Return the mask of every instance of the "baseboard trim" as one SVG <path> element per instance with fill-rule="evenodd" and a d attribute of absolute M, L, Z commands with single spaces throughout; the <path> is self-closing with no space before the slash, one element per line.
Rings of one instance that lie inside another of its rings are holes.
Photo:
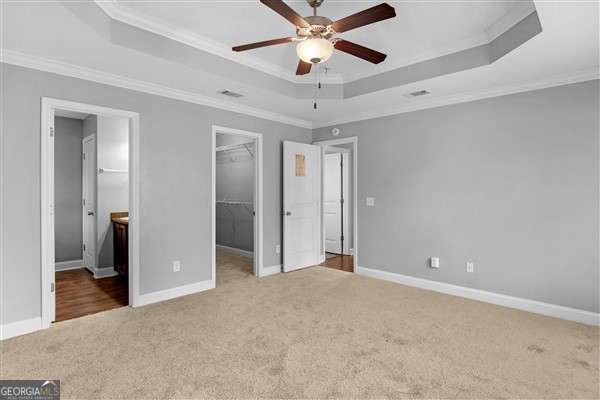
<path fill-rule="evenodd" d="M 41 317 L 33 318 L 15 322 L 6 324 L 0 326 L 0 340 L 3 340 L 22 335 L 36 331 L 42 329 L 42 321 Z"/>
<path fill-rule="evenodd" d="M 251 257 L 253 257 L 254 253 L 253 251 L 249 251 L 233 247 L 222 245 L 217 244 L 216 247 L 223 250 L 232 252 Z"/>
<path fill-rule="evenodd" d="M 100 279 L 110 277 L 117 276 L 118 274 L 114 269 L 113 267 L 106 267 L 102 268 L 96 268 L 92 271 L 95 279 Z"/>
<path fill-rule="evenodd" d="M 147 305 L 172 299 L 179 297 L 201 292 L 214 288 L 215 286 L 213 280 L 207 280 L 199 282 L 168 289 L 140 295 L 135 307 Z"/>
<path fill-rule="evenodd" d="M 71 260 L 67 261 L 55 262 L 55 271 L 59 272 L 60 271 L 64 271 L 83 268 L 83 260 L 79 259 L 77 260 Z"/>
<path fill-rule="evenodd" d="M 281 273 L 281 265 L 273 265 L 271 266 L 266 266 L 262 268 L 261 275 L 260 277 L 264 277 L 276 274 Z"/>
<path fill-rule="evenodd" d="M 578 309 L 511 296 L 440 282 L 394 273 L 358 266 L 355 272 L 360 275 L 375 278 L 406 285 L 480 301 L 539 314 L 596 326 L 600 325 L 600 314 Z"/>

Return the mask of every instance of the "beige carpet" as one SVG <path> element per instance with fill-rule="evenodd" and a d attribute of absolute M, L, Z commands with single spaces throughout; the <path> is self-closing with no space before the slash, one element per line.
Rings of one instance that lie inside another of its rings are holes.
<path fill-rule="evenodd" d="M 250 262 L 242 257 L 219 254 L 218 289 L 136 309 L 123 308 L 56 324 L 50 329 L 2 342 L 1 377 L 8 378 L 60 379 L 64 398 L 470 398 L 599 398 L 599 332 L 597 328 L 390 283 L 322 267 L 317 267 L 257 280 L 250 273 Z"/>

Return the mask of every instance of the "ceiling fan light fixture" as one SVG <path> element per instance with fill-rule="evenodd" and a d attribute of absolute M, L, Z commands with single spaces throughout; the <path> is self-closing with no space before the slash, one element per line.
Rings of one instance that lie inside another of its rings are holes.
<path fill-rule="evenodd" d="M 296 48 L 298 57 L 303 61 L 307 63 L 318 64 L 327 61 L 331 56 L 334 49 L 334 45 L 329 40 L 321 38 L 309 38 L 299 42 Z"/>

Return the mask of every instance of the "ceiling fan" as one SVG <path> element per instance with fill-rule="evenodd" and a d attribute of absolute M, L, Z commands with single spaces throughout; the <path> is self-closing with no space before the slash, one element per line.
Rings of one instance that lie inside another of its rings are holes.
<path fill-rule="evenodd" d="M 342 33 L 363 26 L 391 18 L 396 16 L 395 9 L 386 3 L 381 4 L 343 18 L 334 22 L 328 18 L 317 15 L 317 9 L 325 0 L 306 0 L 313 9 L 313 16 L 302 17 L 281 0 L 259 0 L 265 5 L 282 16 L 296 26 L 296 37 L 288 37 L 258 42 L 232 47 L 233 51 L 239 52 L 273 45 L 298 42 L 296 49 L 300 59 L 295 75 L 303 75 L 309 73 L 313 64 L 317 64 L 327 61 L 332 55 L 334 48 L 375 64 L 381 63 L 388 56 L 379 52 L 343 39 L 334 36 L 338 33 Z"/>

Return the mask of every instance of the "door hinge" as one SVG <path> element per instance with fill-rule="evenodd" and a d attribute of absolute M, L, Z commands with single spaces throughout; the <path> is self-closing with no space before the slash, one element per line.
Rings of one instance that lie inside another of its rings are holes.
<path fill-rule="evenodd" d="M 84 243 L 83 245 L 83 251 L 87 250 L 86 249 L 86 245 Z"/>
<path fill-rule="evenodd" d="M 84 205 L 85 207 L 86 202 L 84 197 L 82 200 L 82 205 Z"/>
<path fill-rule="evenodd" d="M 344 199 L 342 199 L 344 198 L 340 199 L 340 203 L 343 204 L 344 204 Z"/>
<path fill-rule="evenodd" d="M 344 241 L 344 237 L 343 234 L 341 237 L 341 241 Z"/>
<path fill-rule="evenodd" d="M 50 127 L 49 130 L 50 137 L 54 137 L 54 127 Z"/>
<path fill-rule="evenodd" d="M 85 153 L 82 153 L 83 159 L 84 161 L 86 158 L 86 157 Z"/>
<path fill-rule="evenodd" d="M 55 283 L 53 282 L 51 282 L 50 289 L 50 290 L 52 294 L 55 290 Z"/>

